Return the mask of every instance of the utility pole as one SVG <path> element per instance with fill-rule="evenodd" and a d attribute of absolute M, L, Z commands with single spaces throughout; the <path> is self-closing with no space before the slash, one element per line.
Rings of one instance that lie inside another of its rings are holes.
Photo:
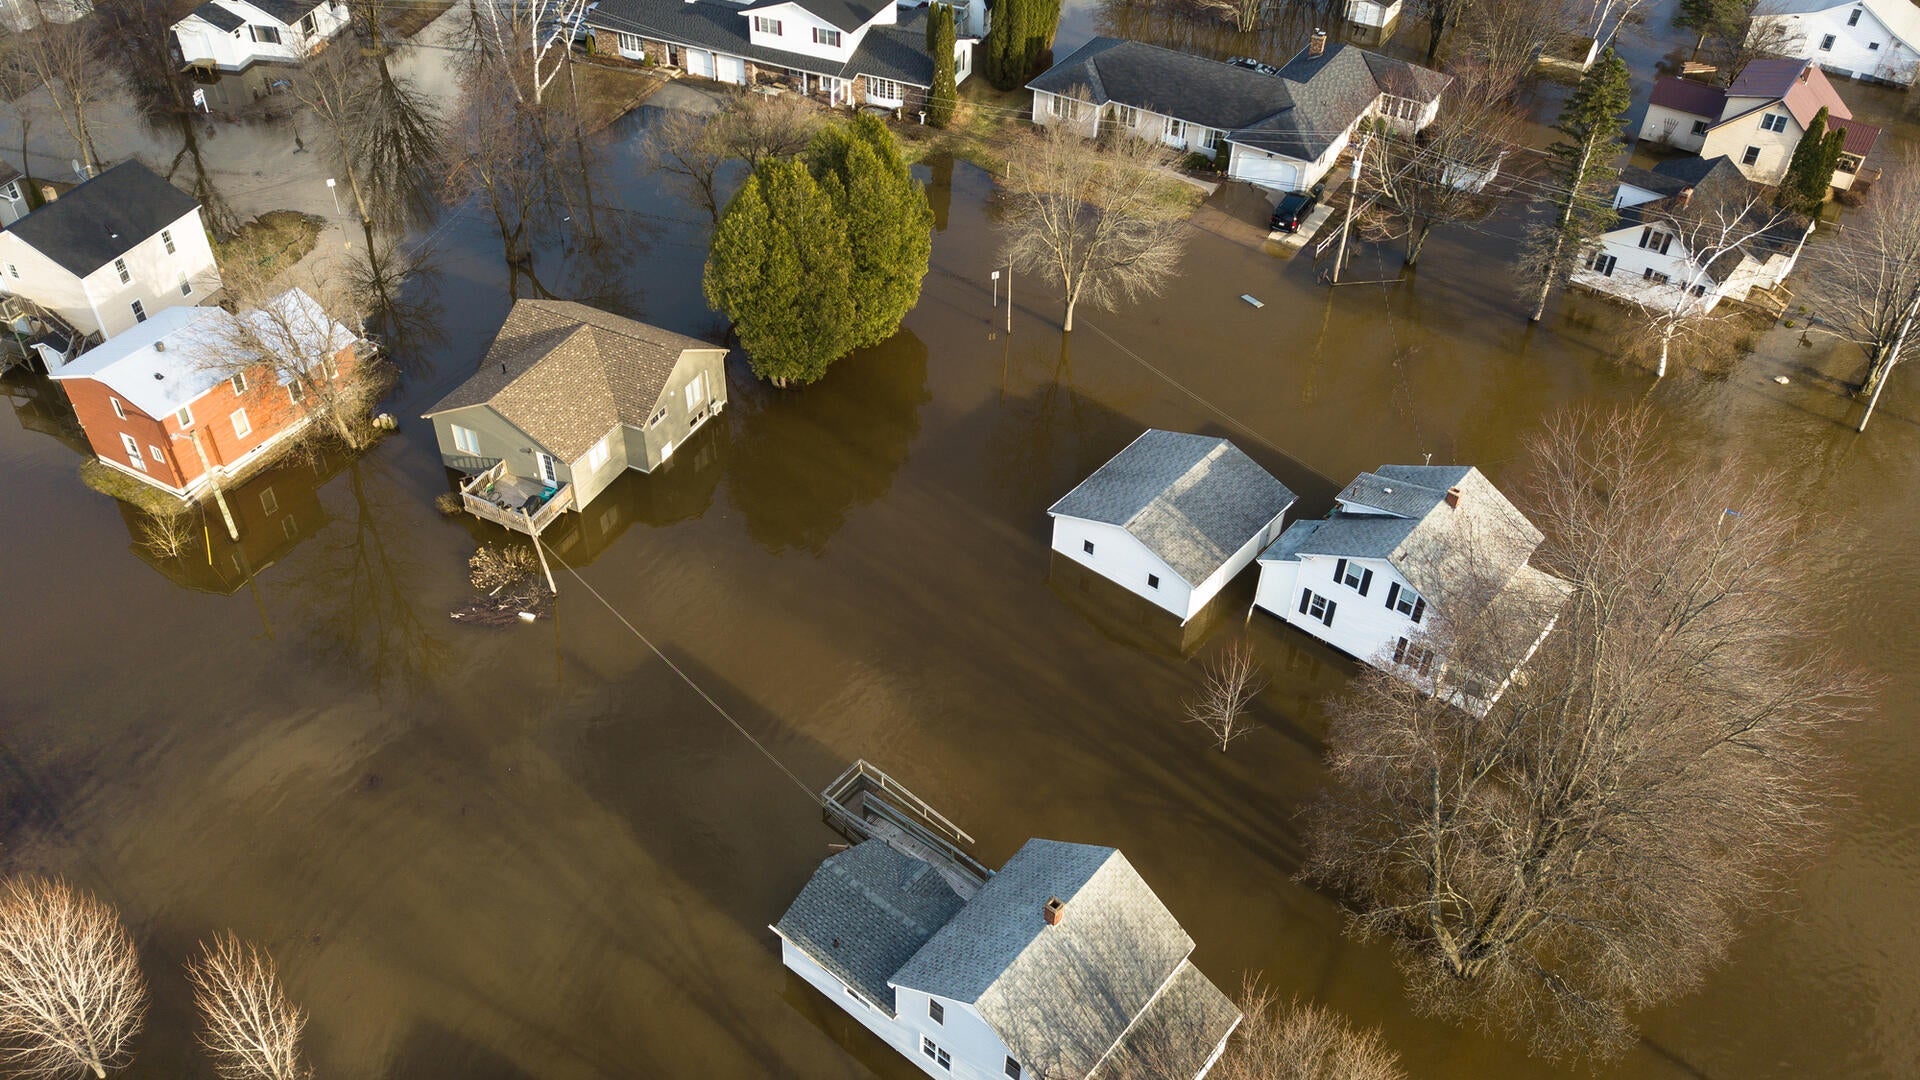
<path fill-rule="evenodd" d="M 198 428 L 188 431 L 187 436 L 197 455 L 209 480 L 211 489 L 222 516 L 231 540 L 238 542 L 239 536 L 236 522 L 224 497 L 219 478 L 219 473 L 212 463 L 198 437 Z M 173 435 L 176 439 L 181 436 Z"/>
<path fill-rule="evenodd" d="M 1012 294 L 1013 286 L 1013 266 L 1010 254 L 1007 273 L 1006 308 L 1006 334 L 1011 335 L 1011 320 L 1013 308 Z"/>
<path fill-rule="evenodd" d="M 1864 432 L 1893 368 L 1897 363 L 1906 338 L 1917 315 L 1920 315 L 1920 284 L 1916 284 L 1911 299 L 1907 305 L 1896 335 L 1887 352 L 1885 365 L 1880 373 L 1866 411 L 1856 429 L 1857 433 Z"/>
<path fill-rule="evenodd" d="M 1373 133 L 1370 131 L 1363 135 L 1363 140 L 1353 159 L 1350 172 L 1350 191 L 1349 204 L 1342 223 L 1336 259 L 1332 272 L 1332 283 L 1338 285 L 1343 264 L 1351 223 L 1359 196 L 1359 182 L 1361 175 L 1364 157 Z"/>
<path fill-rule="evenodd" d="M 531 516 L 523 506 L 521 510 L 526 524 L 527 531 L 532 539 L 551 593 L 557 597 L 557 586 L 551 573 L 538 532 L 533 524 Z"/>

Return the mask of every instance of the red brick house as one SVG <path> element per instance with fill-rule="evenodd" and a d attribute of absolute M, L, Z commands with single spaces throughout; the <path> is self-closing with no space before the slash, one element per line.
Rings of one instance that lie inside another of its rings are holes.
<path fill-rule="evenodd" d="M 213 345 L 226 339 L 233 315 L 215 306 L 168 308 L 76 358 L 53 375 L 67 393 L 91 446 L 102 462 L 182 498 L 199 495 L 209 484 L 209 466 L 226 476 L 264 463 L 269 451 L 306 427 L 311 418 L 300 388 L 280 369 L 263 362 L 239 370 L 213 361 Z M 313 378 L 342 379 L 352 372 L 357 340 L 349 329 L 327 317 L 306 293 L 295 289 L 274 301 L 314 315 L 318 325 L 329 325 L 328 352 Z"/>

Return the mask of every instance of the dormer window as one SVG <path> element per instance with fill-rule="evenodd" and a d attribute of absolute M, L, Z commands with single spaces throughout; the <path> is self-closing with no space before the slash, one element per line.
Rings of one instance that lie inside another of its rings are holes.
<path fill-rule="evenodd" d="M 1769 113 L 1762 116 L 1761 126 L 1762 130 L 1772 132 L 1784 132 L 1787 127 L 1788 117 L 1784 114 Z"/>
<path fill-rule="evenodd" d="M 944 1007 L 941 1002 L 929 998 L 928 1003 L 928 1016 L 935 1024 L 944 1024 Z"/>
<path fill-rule="evenodd" d="M 780 20 L 758 16 L 753 19 L 753 28 L 756 33 L 777 36 L 782 36 L 782 24 Z"/>
<path fill-rule="evenodd" d="M 257 25 L 249 25 L 254 42 L 275 45 L 281 45 L 283 40 L 279 28 Z"/>
<path fill-rule="evenodd" d="M 815 44 L 837 48 L 841 45 L 841 32 L 836 29 L 814 28 L 813 33 L 813 40 Z"/>

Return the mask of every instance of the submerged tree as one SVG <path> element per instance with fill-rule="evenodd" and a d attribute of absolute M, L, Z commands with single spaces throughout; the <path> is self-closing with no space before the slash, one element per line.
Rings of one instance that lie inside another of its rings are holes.
<path fill-rule="evenodd" d="M 1919 342 L 1912 335 L 1913 322 L 1920 318 L 1920 152 L 1905 150 L 1898 165 L 1887 169 L 1863 212 L 1843 223 L 1847 256 L 1834 261 L 1821 278 L 1827 301 L 1821 308 L 1826 326 L 1862 347 L 1867 355 L 1867 371 L 1859 392 L 1869 396 L 1870 406 L 1858 425 L 1863 431 L 1888 372 Z"/>
<path fill-rule="evenodd" d="M 1630 76 L 1626 65 L 1610 48 L 1604 50 L 1564 105 L 1555 128 L 1564 137 L 1550 146 L 1551 222 L 1530 226 L 1522 253 L 1521 284 L 1533 301 L 1529 322 L 1541 321 L 1552 286 L 1566 280 L 1585 244 L 1607 231 L 1616 219 L 1612 199 L 1623 116 L 1631 103 Z"/>
<path fill-rule="evenodd" d="M 844 222 L 849 247 L 849 285 L 854 311 L 851 339 L 855 348 L 875 346 L 890 338 L 917 302 L 930 263 L 932 214 L 924 189 L 912 176 L 889 129 L 875 116 L 859 115 L 850 123 L 826 128 L 816 136 L 807 156 L 814 176 Z"/>
<path fill-rule="evenodd" d="M 1393 213 L 1395 230 L 1404 236 L 1404 265 L 1415 266 L 1434 227 L 1484 221 L 1499 203 L 1486 189 L 1494 182 L 1520 132 L 1523 119 L 1512 103 L 1516 83 L 1479 64 L 1467 63 L 1454 67 L 1454 80 L 1433 123 L 1420 133 L 1388 127 L 1374 143 L 1370 168 L 1361 171 L 1362 196 L 1373 198 Z"/>
<path fill-rule="evenodd" d="M 1283 1002 L 1272 989 L 1249 979 L 1237 1002 L 1244 1018 L 1208 1075 L 1209 1080 L 1407 1080 L 1395 1054 L 1385 1045 L 1378 1029 L 1361 1029 L 1322 1005 L 1294 1000 Z"/>
<path fill-rule="evenodd" d="M 1027 139 L 1012 156 L 1015 162 L 1007 181 L 1006 250 L 1016 269 L 1042 276 L 1063 290 L 1063 330 L 1071 332 L 1075 309 L 1082 300 L 1107 309 L 1119 301 L 1157 293 L 1179 263 L 1184 244 L 1185 208 L 1168 177 L 1174 152 L 1157 142 L 1129 137 L 1098 141 L 1085 138 L 1065 124 L 1054 124 Z"/>
<path fill-rule="evenodd" d="M 224 1080 L 305 1080 L 311 1075 L 302 1058 L 301 1041 L 306 1021 L 305 1013 L 289 1001 L 270 955 L 227 932 L 201 944 L 201 952 L 186 968 L 203 1024 L 200 1039 Z"/>
<path fill-rule="evenodd" d="M 1336 703 L 1328 743 L 1334 785 L 1311 814 L 1308 875 L 1350 897 L 1354 932 L 1393 943 L 1414 999 L 1424 1010 L 1525 1038 L 1537 1054 L 1612 1056 L 1632 1042 L 1630 1013 L 1692 990 L 1723 957 L 1742 920 L 1774 891 L 1818 837 L 1822 806 L 1833 796 L 1829 767 L 1833 729 L 1861 713 L 1862 689 L 1810 601 L 1819 590 L 1803 529 L 1777 478 L 1663 446 L 1645 410 L 1559 419 L 1530 445 L 1536 479 L 1529 513 L 1546 537 L 1533 560 L 1571 588 L 1550 633 L 1485 716 L 1470 715 L 1391 671 L 1368 671 Z M 1513 626 L 1538 620 L 1550 607 L 1517 621 L 1503 604 L 1439 621 L 1429 643 L 1441 658 L 1518 656 Z"/>
<path fill-rule="evenodd" d="M 103 165 L 95 141 L 95 129 L 100 111 L 116 93 L 116 72 L 99 47 L 89 20 L 60 21 L 44 18 L 39 26 L 21 36 L 20 54 L 47 91 L 56 115 L 72 139 L 88 176 L 96 175 Z"/>
<path fill-rule="evenodd" d="M 12 879 L 0 888 L 0 1066 L 12 1077 L 53 1079 L 86 1075 L 102 1078 L 131 1059 L 131 1040 L 142 1028 L 147 1003 L 146 990 L 133 943 L 115 910 L 60 880 Z"/>
<path fill-rule="evenodd" d="M 1199 695 L 1186 703 L 1184 721 L 1200 725 L 1208 731 L 1223 754 L 1232 741 L 1250 732 L 1255 726 L 1249 714 L 1252 703 L 1266 686 L 1267 680 L 1256 659 L 1250 642 L 1239 640 L 1230 645 L 1206 665 L 1203 686 Z"/>

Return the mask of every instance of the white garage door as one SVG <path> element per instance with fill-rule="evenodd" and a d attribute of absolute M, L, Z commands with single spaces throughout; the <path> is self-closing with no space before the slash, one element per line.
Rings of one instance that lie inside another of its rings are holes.
<path fill-rule="evenodd" d="M 1283 191 L 1292 191 L 1296 189 L 1299 168 L 1294 163 L 1257 151 L 1235 146 L 1233 150 L 1229 172 L 1232 178 L 1244 180 L 1260 186 Z"/>
<path fill-rule="evenodd" d="M 714 77 L 713 54 L 708 51 L 689 49 L 686 53 L 686 71 L 691 75 L 710 78 Z"/>
<path fill-rule="evenodd" d="M 745 63 L 742 58 L 720 54 L 715 54 L 717 63 L 717 79 L 723 82 L 738 85 L 744 85 L 746 81 L 745 72 Z"/>

